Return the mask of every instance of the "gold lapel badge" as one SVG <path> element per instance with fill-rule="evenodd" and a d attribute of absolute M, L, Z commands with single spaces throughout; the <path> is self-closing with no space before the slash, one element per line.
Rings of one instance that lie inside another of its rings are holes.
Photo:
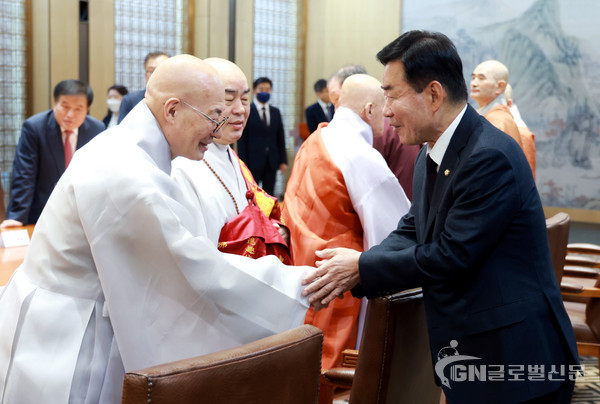
<path fill-rule="evenodd" d="M 444 174 L 446 177 L 449 176 L 450 172 L 449 168 L 448 170 L 447 168 L 444 172 Z"/>

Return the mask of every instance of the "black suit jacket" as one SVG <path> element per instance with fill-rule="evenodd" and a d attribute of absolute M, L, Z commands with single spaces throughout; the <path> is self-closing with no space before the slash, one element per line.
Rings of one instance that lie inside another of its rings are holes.
<path fill-rule="evenodd" d="M 64 149 L 61 132 L 52 109 L 29 117 L 23 124 L 13 164 L 12 183 L 7 218 L 17 220 L 26 224 L 35 224 L 39 217 L 54 187 L 65 170 Z M 105 129 L 104 123 L 88 115 L 78 130 L 77 150 Z"/>
<path fill-rule="evenodd" d="M 518 371 L 518 366 L 544 366 L 547 373 L 551 365 L 566 366 L 578 363 L 574 333 L 564 307 L 552 265 L 542 205 L 526 158 L 516 142 L 493 126 L 469 106 L 450 142 L 438 172 L 430 208 L 425 184 L 426 172 L 426 146 L 422 149 L 416 161 L 413 189 L 413 204 L 396 229 L 381 244 L 362 254 L 359 261 L 360 285 L 354 290 L 355 294 L 371 297 L 420 286 L 423 290 L 433 360 L 442 383 L 451 387 L 444 390 L 450 402 L 521 402 L 557 389 L 559 385 L 548 380 L 529 382 L 460 382 L 450 376 L 452 365 L 487 365 L 487 373 L 503 365 L 505 381 L 511 365 Z M 452 363 L 458 354 L 476 358 Z"/>
<path fill-rule="evenodd" d="M 326 115 L 318 102 L 317 102 L 305 108 L 305 115 L 308 128 L 311 134 L 316 130 L 319 123 L 324 122 L 329 122 L 330 120 Z M 333 114 L 333 107 L 330 103 L 329 108 L 329 112 L 332 117 Z"/>
<path fill-rule="evenodd" d="M 280 112 L 276 107 L 269 106 L 270 116 L 270 123 L 269 127 L 265 127 L 261 119 L 255 104 L 251 102 L 251 109 L 249 117 L 241 138 L 237 141 L 238 149 L 238 155 L 246 164 L 251 171 L 255 170 L 260 171 L 266 168 L 273 170 L 278 170 L 281 163 L 287 164 L 287 157 L 285 145 L 284 129 Z"/>
<path fill-rule="evenodd" d="M 120 106 L 118 120 L 117 122 L 120 123 L 127 114 L 144 98 L 145 94 L 145 89 L 135 91 L 127 94 L 122 98 Z"/>

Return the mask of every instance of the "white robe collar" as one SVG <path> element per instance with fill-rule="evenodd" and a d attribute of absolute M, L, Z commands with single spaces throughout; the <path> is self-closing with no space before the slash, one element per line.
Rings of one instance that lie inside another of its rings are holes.
<path fill-rule="evenodd" d="M 346 107 L 339 107 L 336 111 L 332 120 L 325 129 L 330 128 L 336 130 L 340 127 L 351 126 L 354 130 L 347 132 L 352 135 L 359 134 L 371 147 L 373 143 L 373 131 L 369 124 L 362 120 L 358 114 Z"/>
<path fill-rule="evenodd" d="M 125 131 L 124 138 L 130 140 L 148 154 L 160 170 L 170 175 L 171 171 L 171 152 L 170 147 L 158 122 L 145 102 L 140 102 L 130 111 L 119 126 L 123 130 Z"/>

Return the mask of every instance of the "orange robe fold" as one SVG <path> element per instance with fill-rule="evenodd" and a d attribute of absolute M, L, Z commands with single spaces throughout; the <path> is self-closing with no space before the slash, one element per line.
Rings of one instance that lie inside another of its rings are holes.
<path fill-rule="evenodd" d="M 496 127 L 509 135 L 519 143 L 530 165 L 534 179 L 535 177 L 536 153 L 533 134 L 525 127 L 517 127 L 509 108 L 501 104 L 497 104 L 483 115 L 486 119 Z"/>

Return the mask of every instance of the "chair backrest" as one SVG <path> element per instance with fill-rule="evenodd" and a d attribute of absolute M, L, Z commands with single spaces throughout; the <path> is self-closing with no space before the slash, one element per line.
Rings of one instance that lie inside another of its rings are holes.
<path fill-rule="evenodd" d="M 570 223 L 570 218 L 568 214 L 563 212 L 559 212 L 546 220 L 546 224 L 549 244 L 555 274 L 559 285 L 560 285 L 563 276 L 566 257 Z"/>
<path fill-rule="evenodd" d="M 405 403 L 426 403 L 439 404 L 441 390 L 435 382 L 422 294 L 420 288 L 384 297 L 369 300 L 362 339 L 359 351 L 358 361 L 353 380 L 350 400 L 350 404 Z"/>
<path fill-rule="evenodd" d="M 318 328 L 308 325 L 302 326 L 231 349 L 126 373 L 124 380 L 122 403 L 175 403 L 182 404 L 203 402 L 208 403 L 252 403 L 261 404 L 269 402 L 301 404 L 317 402 L 319 389 L 322 345 L 323 335 Z"/>

